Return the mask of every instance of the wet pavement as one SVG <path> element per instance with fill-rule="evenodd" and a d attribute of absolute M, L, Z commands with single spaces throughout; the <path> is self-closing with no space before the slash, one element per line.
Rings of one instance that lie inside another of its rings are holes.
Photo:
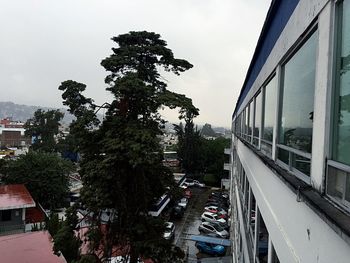
<path fill-rule="evenodd" d="M 189 235 L 199 235 L 198 227 L 201 223 L 201 214 L 203 213 L 203 209 L 210 193 L 214 190 L 206 187 L 205 189 L 191 187 L 192 196 L 189 201 L 188 206 L 182 219 L 174 221 L 176 227 L 174 243 L 185 251 L 188 255 L 188 262 L 197 262 L 197 259 L 211 256 L 197 252 L 199 251 L 195 246 L 195 242 L 185 238 Z M 226 254 L 230 254 L 228 250 Z"/>

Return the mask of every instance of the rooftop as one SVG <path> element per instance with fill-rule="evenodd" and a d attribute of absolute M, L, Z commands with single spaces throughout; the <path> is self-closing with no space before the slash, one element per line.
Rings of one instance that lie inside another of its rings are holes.
<path fill-rule="evenodd" d="M 27 189 L 23 184 L 18 184 L 20 185 L 0 185 L 0 210 L 16 209 L 20 208 L 24 208 L 35 207 L 35 203 L 33 199 Z"/>
<path fill-rule="evenodd" d="M 18 234 L 7 236 L 0 236 L 0 247 L 1 263 L 25 262 L 46 263 L 65 263 L 66 261 L 61 257 L 54 255 L 52 249 L 53 246 L 51 241 L 52 239 L 47 231 L 40 231 L 36 232 L 31 232 Z"/>

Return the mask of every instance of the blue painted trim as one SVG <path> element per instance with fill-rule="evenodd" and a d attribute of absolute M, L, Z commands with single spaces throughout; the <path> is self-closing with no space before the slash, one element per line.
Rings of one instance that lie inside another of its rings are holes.
<path fill-rule="evenodd" d="M 246 77 L 233 114 L 234 115 L 242 104 L 244 100 L 265 63 L 273 48 L 275 44 L 296 7 L 300 0 L 273 0 L 270 7 L 253 56 L 252 60 L 248 69 Z"/>

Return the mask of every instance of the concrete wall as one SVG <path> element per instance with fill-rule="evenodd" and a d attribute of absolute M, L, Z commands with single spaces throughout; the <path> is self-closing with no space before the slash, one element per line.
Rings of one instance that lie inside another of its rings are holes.
<path fill-rule="evenodd" d="M 269 232 L 270 237 L 281 262 L 286 263 L 292 262 L 319 263 L 336 263 L 349 262 L 350 256 L 350 249 L 349 245 L 303 202 L 298 202 L 295 194 L 266 166 L 262 162 L 256 155 L 241 142 L 237 142 L 237 153 L 245 170 L 248 179 L 259 208 Z"/>

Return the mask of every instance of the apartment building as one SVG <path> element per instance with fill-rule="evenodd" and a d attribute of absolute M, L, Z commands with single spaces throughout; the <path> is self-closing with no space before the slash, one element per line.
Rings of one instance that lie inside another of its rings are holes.
<path fill-rule="evenodd" d="M 350 0 L 273 0 L 270 7 L 232 117 L 231 182 L 231 195 L 233 219 L 233 254 L 234 262 L 267 262 L 344 263 L 350 261 Z"/>

